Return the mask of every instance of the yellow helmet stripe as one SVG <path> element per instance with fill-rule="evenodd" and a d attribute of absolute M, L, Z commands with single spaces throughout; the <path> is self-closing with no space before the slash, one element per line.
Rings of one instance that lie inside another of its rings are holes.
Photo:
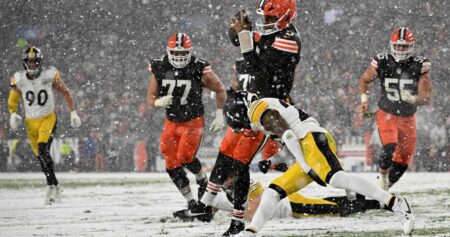
<path fill-rule="evenodd" d="M 258 100 L 252 104 L 250 110 L 248 111 L 248 115 L 251 121 L 251 123 L 255 124 L 260 125 L 260 119 L 263 113 L 267 108 L 269 105 L 266 101 L 262 100 Z"/>

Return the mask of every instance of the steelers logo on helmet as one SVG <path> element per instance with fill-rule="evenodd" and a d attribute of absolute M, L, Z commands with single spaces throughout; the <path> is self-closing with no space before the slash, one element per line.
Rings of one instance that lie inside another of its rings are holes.
<path fill-rule="evenodd" d="M 228 95 L 226 103 L 223 109 L 227 124 L 235 131 L 241 131 L 244 129 L 251 129 L 251 124 L 249 119 L 247 115 L 248 108 L 247 104 L 248 104 L 247 98 L 249 93 L 245 91 L 234 91 L 230 90 L 226 92 Z"/>
<path fill-rule="evenodd" d="M 188 35 L 184 33 L 178 33 L 170 36 L 167 45 L 167 49 L 168 59 L 171 65 L 175 67 L 176 68 L 182 68 L 189 64 L 191 58 L 192 44 L 192 43 Z"/>
<path fill-rule="evenodd" d="M 263 18 L 255 22 L 256 31 L 257 31 L 262 35 L 268 35 L 277 32 L 286 28 L 293 22 L 296 18 L 297 13 L 296 0 L 260 0 L 257 9 L 257 14 L 261 15 Z"/>
<path fill-rule="evenodd" d="M 34 46 L 32 46 L 25 49 L 22 54 L 22 63 L 24 68 L 27 72 L 27 74 L 31 76 L 35 76 L 39 74 L 41 71 L 41 65 L 43 57 L 43 56 L 40 49 Z"/>

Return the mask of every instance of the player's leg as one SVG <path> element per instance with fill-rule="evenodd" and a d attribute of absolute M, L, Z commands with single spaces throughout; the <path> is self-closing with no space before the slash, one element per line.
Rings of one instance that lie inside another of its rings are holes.
<path fill-rule="evenodd" d="M 414 224 L 411 208 L 405 198 L 401 197 L 396 197 L 372 183 L 363 178 L 349 174 L 341 169 L 336 172 L 331 172 L 326 175 L 326 182 L 330 184 L 333 187 L 352 191 L 374 199 L 379 201 L 380 203 L 385 204 L 388 209 L 393 211 L 398 216 L 399 216 L 402 223 L 404 232 L 408 234 L 411 232 Z M 313 133 L 315 142 L 319 151 L 323 155 L 315 154 L 318 163 L 321 163 L 320 167 L 325 167 L 323 159 L 330 164 L 337 162 L 337 157 L 335 153 L 335 145 L 334 140 L 328 133 L 325 140 L 320 133 Z M 315 164 L 310 166 L 315 170 Z M 334 142 L 326 142 L 330 140 Z M 322 178 L 321 173 L 318 174 Z M 330 152 L 331 149 L 334 152 Z"/>
<path fill-rule="evenodd" d="M 27 134 L 29 134 L 30 143 L 31 143 L 33 151 L 37 157 L 42 170 L 46 178 L 47 182 L 47 187 L 46 204 L 50 204 L 56 201 L 60 201 L 60 191 L 58 185 L 58 181 L 55 174 L 54 169 L 54 164 L 52 158 L 50 154 L 50 148 L 52 143 L 54 131 L 55 131 L 57 118 L 55 113 L 51 113 L 51 114 L 43 118 L 35 119 L 27 119 L 26 123 Z"/>
<path fill-rule="evenodd" d="M 203 117 L 199 117 L 184 123 L 179 129 L 181 129 L 181 136 L 179 142 L 177 154 L 177 159 L 182 162 L 185 168 L 194 174 L 196 179 L 196 182 L 199 186 L 197 194 L 198 194 L 198 200 L 200 200 L 204 193 L 206 189 L 207 183 L 207 177 L 205 173 L 202 169 L 202 165 L 200 161 L 196 156 L 198 150 L 201 144 L 203 136 L 203 130 L 204 122 Z"/>
<path fill-rule="evenodd" d="M 168 174 L 172 181 L 183 196 L 186 200 L 188 204 L 195 202 L 195 200 L 190 188 L 189 184 L 189 180 L 181 162 L 177 157 L 177 153 L 180 136 L 177 132 L 178 126 L 179 125 L 166 119 L 164 123 L 164 127 L 162 132 L 160 136 L 160 150 L 165 160 L 166 166 L 166 170 Z"/>
<path fill-rule="evenodd" d="M 251 232 L 255 233 L 261 230 L 267 221 L 273 219 L 276 212 L 273 207 L 282 199 L 295 192 L 296 192 L 307 185 L 313 181 L 303 170 L 297 162 L 296 162 L 284 173 L 279 177 L 272 181 L 268 188 L 265 189 L 261 197 L 260 203 L 256 211 L 250 224 L 246 230 L 247 233 Z"/>
<path fill-rule="evenodd" d="M 416 123 L 415 116 L 411 116 L 413 117 L 401 118 L 399 129 L 398 149 L 393 158 L 392 165 L 389 172 L 389 187 L 396 183 L 403 175 L 407 169 L 410 162 L 416 149 Z"/>
<path fill-rule="evenodd" d="M 234 183 L 233 188 L 234 197 L 233 201 L 234 207 L 233 214 L 229 229 L 222 236 L 231 236 L 239 233 L 245 228 L 244 219 L 245 210 L 247 205 L 247 200 L 250 184 L 250 180 L 249 165 L 255 156 L 257 154 L 262 150 L 267 140 L 265 135 L 261 132 L 253 133 L 244 133 L 240 136 L 239 140 L 234 149 L 232 158 L 234 159 L 232 168 L 233 170 Z"/>
<path fill-rule="evenodd" d="M 379 161 L 379 173 L 378 182 L 379 186 L 385 190 L 387 190 L 389 186 L 388 176 L 389 170 L 392 164 L 392 160 L 395 152 L 397 148 L 398 138 L 397 117 L 388 113 L 387 113 L 382 110 L 378 110 L 377 115 L 377 121 L 379 132 L 380 137 L 383 145 Z"/>

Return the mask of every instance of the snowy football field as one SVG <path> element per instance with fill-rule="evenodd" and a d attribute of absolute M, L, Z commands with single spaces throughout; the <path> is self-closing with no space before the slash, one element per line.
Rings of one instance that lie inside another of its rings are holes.
<path fill-rule="evenodd" d="M 172 236 L 176 237 L 195 236 L 219 236 L 229 227 L 229 213 L 218 212 L 211 223 L 193 222 L 181 222 L 172 218 L 172 212 L 184 208 L 185 203 L 166 173 L 56 173 L 64 190 L 62 203 L 49 206 L 44 206 L 44 178 L 42 173 L 0 173 L 0 236 Z M 392 213 L 381 210 L 373 210 L 360 214 L 355 214 L 345 218 L 333 216 L 314 216 L 296 219 L 271 220 L 258 236 L 402 236 L 400 225 Z M 450 236 L 450 173 L 407 173 L 391 191 L 406 196 L 411 202 L 416 218 L 416 226 L 413 236 Z M 342 190 L 325 188 L 312 184 L 304 189 L 302 193 L 309 196 L 323 197 L 331 195 L 345 195 Z M 270 173 L 266 175 L 254 172 L 251 176 L 266 185 L 281 173 Z M 363 176 L 375 183 L 376 173 L 359 173 L 355 175 Z M 194 177 L 190 176 L 192 185 Z"/>

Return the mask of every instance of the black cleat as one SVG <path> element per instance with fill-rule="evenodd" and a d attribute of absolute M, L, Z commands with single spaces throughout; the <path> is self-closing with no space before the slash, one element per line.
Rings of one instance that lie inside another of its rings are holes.
<path fill-rule="evenodd" d="M 232 219 L 229 229 L 224 233 L 223 233 L 222 237 L 228 237 L 233 236 L 238 234 L 245 229 L 245 224 L 241 221 Z"/>
<path fill-rule="evenodd" d="M 194 217 L 188 215 L 189 211 L 188 209 L 183 209 L 175 212 L 173 212 L 173 216 L 174 218 L 178 218 L 184 222 L 190 222 L 194 221 Z"/>
<path fill-rule="evenodd" d="M 189 210 L 188 215 L 196 218 L 201 221 L 205 222 L 209 222 L 211 221 L 213 217 L 212 208 L 211 206 L 207 206 L 201 202 L 195 202 L 195 204 L 193 203 L 189 203 Z"/>

